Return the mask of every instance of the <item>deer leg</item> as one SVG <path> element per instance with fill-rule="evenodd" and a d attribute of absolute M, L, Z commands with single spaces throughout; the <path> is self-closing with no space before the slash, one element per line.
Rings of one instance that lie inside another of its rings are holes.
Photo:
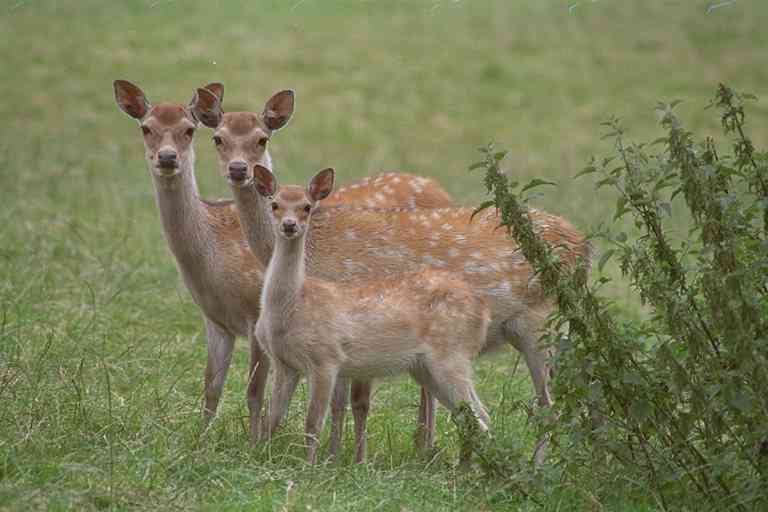
<path fill-rule="evenodd" d="M 549 370 L 548 357 L 546 351 L 539 346 L 538 339 L 539 329 L 528 327 L 518 320 L 510 320 L 505 321 L 504 328 L 510 336 L 511 344 L 522 353 L 529 370 L 537 398 L 538 406 L 543 407 L 549 407 L 553 404 L 548 385 L 550 375 Z M 544 461 L 549 441 L 549 435 L 545 434 L 538 439 L 534 450 L 533 459 L 535 466 L 541 466 Z"/>
<path fill-rule="evenodd" d="M 419 416 L 417 429 L 414 438 L 417 450 L 428 450 L 432 449 L 434 445 L 436 398 L 424 387 L 422 387 L 419 409 Z"/>
<path fill-rule="evenodd" d="M 444 406 L 454 413 L 462 402 L 467 403 L 471 409 L 481 431 L 487 432 L 489 423 L 489 418 L 473 387 L 471 375 L 471 362 L 461 357 L 456 357 L 449 361 L 428 361 L 424 366 L 424 372 L 420 375 L 424 383 Z M 471 440 L 465 440 L 467 444 L 462 445 L 460 460 L 461 465 L 468 463 L 471 455 Z"/>
<path fill-rule="evenodd" d="M 307 414 L 305 426 L 305 430 L 307 446 L 307 459 L 310 464 L 316 464 L 317 452 L 319 444 L 319 436 L 322 429 L 335 383 L 336 379 L 336 369 L 313 368 L 311 372 L 308 376 L 310 400 L 307 409 Z"/>
<path fill-rule="evenodd" d="M 337 380 L 331 402 L 331 428 L 329 452 L 329 457 L 334 458 L 338 455 L 343 438 L 344 422 L 349 396 L 349 380 L 341 378 Z"/>
<path fill-rule="evenodd" d="M 272 396 L 269 401 L 269 413 L 268 424 L 263 434 L 266 439 L 270 439 L 277 429 L 286 414 L 292 397 L 294 393 L 300 377 L 298 372 L 278 361 L 274 361 L 273 384 Z"/>
<path fill-rule="evenodd" d="M 371 389 L 371 381 L 353 381 L 352 388 L 352 408 L 355 424 L 355 447 L 356 445 L 355 460 L 356 463 L 363 463 L 366 457 L 367 443 L 367 417 L 369 413 Z"/>
<path fill-rule="evenodd" d="M 465 402 L 469 405 L 478 420 L 480 429 L 484 431 L 488 430 L 490 422 L 488 414 L 477 396 L 472 382 L 471 371 L 471 362 L 461 357 L 456 357 L 449 361 L 433 361 L 426 364 L 426 372 L 430 374 L 430 378 L 425 381 L 429 386 L 431 391 L 443 405 L 454 413 L 461 402 Z"/>
<path fill-rule="evenodd" d="M 208 352 L 207 363 L 205 374 L 205 382 L 203 412 L 203 419 L 204 427 L 208 425 L 211 419 L 215 416 L 229 368 L 234 344 L 234 336 L 221 328 L 207 318 L 205 320 Z"/>
<path fill-rule="evenodd" d="M 249 378 L 246 395 L 249 411 L 251 443 L 256 443 L 261 436 L 260 430 L 261 422 L 261 414 L 269 368 L 270 368 L 269 359 L 262 349 L 253 331 L 252 327 L 249 327 L 250 354 L 249 373 Z"/>

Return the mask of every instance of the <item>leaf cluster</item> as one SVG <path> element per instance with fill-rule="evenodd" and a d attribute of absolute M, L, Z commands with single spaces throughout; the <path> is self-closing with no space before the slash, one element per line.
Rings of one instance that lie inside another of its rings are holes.
<path fill-rule="evenodd" d="M 554 350 L 555 421 L 540 423 L 553 437 L 557 464 L 565 481 L 578 482 L 587 474 L 599 493 L 610 486 L 619 472 L 639 494 L 649 490 L 660 509 L 677 508 L 693 501 L 712 509 L 752 510 L 768 505 L 768 228 L 768 154 L 758 151 L 746 134 L 745 103 L 755 98 L 720 84 L 710 106 L 719 113 L 726 140 L 723 151 L 713 138 L 696 139 L 675 113 L 676 101 L 657 105 L 664 134 L 650 143 L 629 142 L 619 119 L 604 122 L 613 150 L 603 158 L 593 158 L 579 176 L 597 176 L 596 186 L 610 188 L 616 197 L 613 221 L 634 226 L 630 233 L 602 225 L 590 235 L 608 247 L 597 261 L 600 269 L 614 257 L 650 314 L 638 321 L 622 321 L 611 312 L 611 304 L 599 291 L 609 278 L 587 279 L 590 261 L 569 265 L 539 237 L 527 213 L 528 190 L 546 182 L 538 179 L 522 187 L 499 169 L 504 154 L 490 145 L 481 149 L 483 159 L 472 167 L 484 169 L 484 182 L 491 198 L 478 209 L 493 207 L 499 210 L 500 224 L 508 230 L 540 278 L 542 288 L 555 305 L 545 337 Z M 692 218 L 687 235 L 675 237 L 667 225 L 678 208 Z"/>

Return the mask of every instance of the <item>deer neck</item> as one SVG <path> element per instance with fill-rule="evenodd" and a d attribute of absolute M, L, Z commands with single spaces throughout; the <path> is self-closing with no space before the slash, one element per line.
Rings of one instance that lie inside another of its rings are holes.
<path fill-rule="evenodd" d="M 262 313 L 270 318 L 270 323 L 273 327 L 284 326 L 296 309 L 305 281 L 305 246 L 306 230 L 304 235 L 290 240 L 280 237 L 275 237 L 275 247 L 267 271 L 261 299 Z"/>
<path fill-rule="evenodd" d="M 254 184 L 250 184 L 240 187 L 232 187 L 234 200 L 237 206 L 243 232 L 251 250 L 265 267 L 269 264 L 275 245 L 275 237 L 269 213 L 269 201 L 258 193 Z M 259 164 L 271 169 L 271 159 L 267 151 Z"/>
<path fill-rule="evenodd" d="M 188 158 L 182 160 L 180 164 L 179 173 L 172 177 L 163 177 L 152 174 L 164 235 L 182 271 L 193 271 L 208 259 L 207 251 L 211 247 L 206 242 L 209 232 L 205 208 L 199 197 L 198 189 L 194 173 L 194 153 L 191 152 Z"/>

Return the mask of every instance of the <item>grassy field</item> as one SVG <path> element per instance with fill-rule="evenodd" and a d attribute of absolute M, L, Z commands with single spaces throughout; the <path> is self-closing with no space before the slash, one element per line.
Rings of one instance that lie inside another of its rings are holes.
<path fill-rule="evenodd" d="M 252 449 L 246 444 L 245 343 L 237 351 L 218 419 L 209 431 L 200 433 L 198 410 L 205 351 L 201 318 L 179 279 L 161 232 L 138 129 L 114 104 L 111 82 L 120 77 L 139 83 L 154 101 L 188 101 L 195 87 L 217 79 L 226 83 L 226 110 L 259 109 L 272 92 L 289 86 L 297 91 L 297 114 L 271 145 L 276 168 L 284 182 L 300 182 L 320 167 L 334 165 L 343 181 L 385 170 L 405 170 L 437 177 L 461 204 L 476 204 L 484 197 L 480 179 L 465 170 L 477 157 L 475 149 L 492 139 L 511 152 L 506 166 L 523 179 L 542 177 L 560 183 L 540 200 L 539 206 L 567 217 L 584 230 L 609 217 L 614 203 L 587 179 L 571 179 L 592 154 L 608 151 L 598 123 L 612 113 L 626 119 L 632 138 L 658 137 L 653 107 L 657 100 L 685 99 L 679 111 L 698 133 L 716 133 L 718 116 L 703 109 L 719 80 L 763 96 L 768 85 L 768 4 L 756 0 L 727 3 L 707 13 L 712 2 L 499 0 L 495 1 L 207 1 L 8 0 L 0 3 L 1 46 L 0 137 L 0 258 L 0 510 L 70 509 L 339 510 L 524 510 L 538 507 L 498 483 L 455 469 L 455 431 L 441 410 L 437 452 L 424 459 L 413 452 L 411 440 L 417 404 L 416 387 L 402 379 L 377 388 L 370 428 L 370 462 L 359 467 L 350 464 L 351 442 L 340 462 L 308 469 L 299 443 L 304 389 L 293 405 L 286 433 L 270 445 Z M 522 406 L 532 395 L 526 371 L 511 372 L 517 356 L 511 353 L 477 365 L 479 392 L 491 410 L 497 439 L 532 442 Z M 208 132 L 199 132 L 197 175 L 205 197 L 226 196 L 227 186 L 217 174 Z M 610 510 L 647 510 L 654 506 L 618 474 L 615 489 L 606 492 L 603 505 Z M 600 507 L 571 483 L 555 493 L 548 511 Z M 768 138 L 768 103 L 755 105 L 749 130 L 762 146 Z M 610 288 L 621 314 L 637 315 L 637 306 L 620 283 Z"/>

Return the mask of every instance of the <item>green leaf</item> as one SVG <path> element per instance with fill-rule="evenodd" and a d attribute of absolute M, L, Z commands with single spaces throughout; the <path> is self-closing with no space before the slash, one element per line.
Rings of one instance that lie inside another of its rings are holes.
<path fill-rule="evenodd" d="M 604 266 L 613 255 L 615 254 L 616 250 L 617 249 L 613 248 L 606 251 L 602 254 L 598 263 L 598 269 L 602 272 Z"/>
<path fill-rule="evenodd" d="M 471 165 L 470 165 L 468 169 L 471 171 L 476 169 L 484 167 L 486 165 L 485 161 L 478 161 L 480 162 L 476 162 Z"/>
<path fill-rule="evenodd" d="M 576 174 L 574 175 L 574 179 L 589 174 L 594 173 L 598 171 L 597 167 L 593 165 L 589 165 Z"/>
<path fill-rule="evenodd" d="M 650 415 L 652 411 L 650 404 L 646 400 L 638 398 L 631 403 L 629 410 L 630 416 L 639 422 L 645 421 Z"/>
<path fill-rule="evenodd" d="M 473 212 L 470 217 L 470 222 L 472 221 L 475 216 L 476 215 L 486 209 L 490 207 L 495 205 L 495 200 L 487 200 L 480 204 Z"/>
<path fill-rule="evenodd" d="M 493 156 L 496 161 L 497 162 L 501 161 L 507 154 L 509 152 L 505 151 L 498 151 L 500 152 L 496 152 Z"/>
<path fill-rule="evenodd" d="M 622 377 L 622 382 L 629 384 L 636 385 L 640 385 L 644 384 L 644 380 L 642 378 L 638 373 L 634 372 L 626 372 Z"/>
<path fill-rule="evenodd" d="M 613 177 L 607 177 L 603 179 L 598 181 L 595 185 L 596 189 L 602 188 L 603 186 L 610 185 L 615 185 L 617 180 Z"/>
<path fill-rule="evenodd" d="M 617 196 L 617 202 L 614 215 L 612 220 L 616 220 L 622 217 L 630 209 L 626 207 L 627 198 L 624 194 Z"/>
<path fill-rule="evenodd" d="M 546 185 L 556 185 L 556 183 L 544 180 L 537 178 L 535 178 L 523 187 L 520 192 L 524 192 L 528 190 L 539 186 Z"/>

